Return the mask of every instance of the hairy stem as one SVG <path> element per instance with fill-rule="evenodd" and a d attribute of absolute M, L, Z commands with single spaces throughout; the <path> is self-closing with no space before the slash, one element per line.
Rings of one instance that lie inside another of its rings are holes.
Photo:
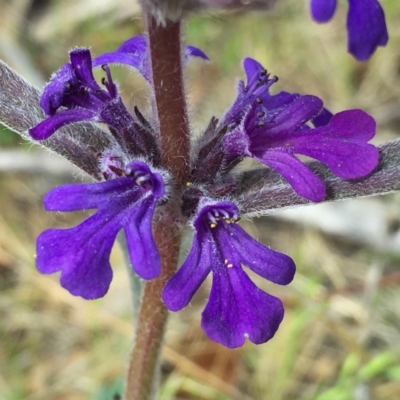
<path fill-rule="evenodd" d="M 171 172 L 176 184 L 168 205 L 163 207 L 156 215 L 154 221 L 154 235 L 160 254 L 162 262 L 162 271 L 159 277 L 150 281 L 145 284 L 139 314 L 134 348 L 131 355 L 125 394 L 126 400 L 146 400 L 154 398 L 158 382 L 159 360 L 168 312 L 161 298 L 162 291 L 167 281 L 175 272 L 179 255 L 181 234 L 179 228 L 180 216 L 180 193 L 182 185 L 186 182 L 189 170 L 189 130 L 182 72 L 181 42 L 180 23 L 168 23 L 163 26 L 159 26 L 152 17 L 148 17 L 147 25 L 148 29 L 151 68 L 155 99 L 156 118 L 158 122 L 162 151 L 162 165 Z"/>
<path fill-rule="evenodd" d="M 161 138 L 162 156 L 162 165 L 170 170 L 178 184 L 185 184 L 189 173 L 188 155 L 189 151 L 189 128 L 183 78 L 181 46 L 181 30 L 180 23 L 167 22 L 165 26 L 156 24 L 158 23 L 150 16 L 147 21 L 154 93 L 156 110 Z"/>
<path fill-rule="evenodd" d="M 159 277 L 150 281 L 145 284 L 139 316 L 135 340 L 135 345 L 131 355 L 126 388 L 125 395 L 125 400 L 146 400 L 153 399 L 157 388 L 158 381 L 157 377 L 158 371 L 160 352 L 167 320 L 168 312 L 161 299 L 161 294 L 167 280 L 172 276 L 175 271 L 179 255 L 180 239 L 180 235 L 175 221 L 170 220 L 169 214 L 164 214 L 162 218 L 157 221 L 157 226 L 155 230 L 155 237 L 160 253 L 162 260 L 162 271 Z"/>

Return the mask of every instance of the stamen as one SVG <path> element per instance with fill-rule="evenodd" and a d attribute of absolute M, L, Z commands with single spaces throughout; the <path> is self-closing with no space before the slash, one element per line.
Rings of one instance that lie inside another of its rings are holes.
<path fill-rule="evenodd" d="M 217 221 L 212 213 L 210 211 L 207 213 L 208 217 L 208 218 L 211 223 L 211 224 L 215 224 L 216 227 Z"/>
<path fill-rule="evenodd" d="M 233 267 L 233 263 L 232 265 L 231 263 L 227 265 L 227 268 L 232 268 Z"/>
<path fill-rule="evenodd" d="M 108 65 L 107 64 L 103 64 L 101 68 L 106 72 L 107 79 L 106 81 L 104 77 L 101 81 L 103 85 L 107 88 L 107 90 L 112 98 L 113 98 L 117 97 L 117 93 L 115 84 L 113 82 L 110 69 Z"/>
<path fill-rule="evenodd" d="M 140 177 L 136 179 L 135 182 L 136 184 L 140 186 L 147 181 L 146 180 L 144 177 Z"/>
<path fill-rule="evenodd" d="M 279 80 L 277 76 L 274 76 L 266 82 L 266 86 L 268 90 L 274 83 L 278 82 L 278 80 Z"/>
<path fill-rule="evenodd" d="M 137 185 L 141 186 L 145 183 L 149 182 L 150 176 L 148 175 L 144 175 L 137 177 L 137 179 L 135 181 Z"/>
<path fill-rule="evenodd" d="M 230 217 L 229 213 L 222 209 L 219 210 L 222 215 L 223 215 L 224 219 L 229 219 Z"/>

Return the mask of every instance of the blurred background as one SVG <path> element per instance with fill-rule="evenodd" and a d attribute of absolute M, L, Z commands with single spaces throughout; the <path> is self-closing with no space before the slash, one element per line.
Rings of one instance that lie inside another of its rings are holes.
<path fill-rule="evenodd" d="M 282 299 L 286 310 L 285 319 L 273 340 L 259 347 L 247 342 L 241 349 L 229 350 L 208 340 L 200 328 L 200 316 L 209 292 L 209 280 L 200 290 L 189 307 L 171 316 L 162 357 L 162 377 L 158 400 L 265 400 L 397 400 L 400 395 L 400 195 L 393 195 L 281 211 L 260 219 L 243 222 L 244 228 L 266 245 L 289 254 L 295 259 L 298 271 L 293 283 L 287 287 L 278 287 L 254 278 L 259 286 Z M 120 248 L 115 246 L 112 256 L 115 277 L 106 298 L 91 302 L 74 297 L 58 285 L 58 276 L 42 276 L 35 270 L 35 237 L 46 228 L 71 226 L 82 220 L 84 213 L 67 214 L 45 213 L 41 203 L 42 196 L 55 185 L 86 180 L 85 176 L 63 160 L 24 142 L 20 137 L 4 128 L 0 130 L 0 400 L 112 400 L 121 390 L 133 331 L 128 281 Z M 247 56 L 255 58 L 280 79 L 273 89 L 319 95 L 332 111 L 361 107 L 378 121 L 377 144 L 400 137 L 400 3 L 392 0 L 381 0 L 386 12 L 390 38 L 388 47 L 380 48 L 369 63 L 357 63 L 346 51 L 345 19 L 348 3 L 342 0 L 335 19 L 327 25 L 318 25 L 309 20 L 307 0 L 279 0 L 275 10 L 267 14 L 218 13 L 193 16 L 187 21 L 186 41 L 206 51 L 212 62 L 191 61 L 187 68 L 187 84 L 193 130 L 199 133 L 213 115 L 221 116 L 234 99 L 238 77 L 244 77 L 240 61 Z M 139 8 L 133 0 L 0 0 L 0 57 L 33 84 L 41 88 L 57 68 L 68 60 L 67 51 L 77 46 L 90 46 L 94 54 L 113 50 L 124 40 L 143 31 Z M 112 67 L 114 79 L 119 80 L 123 98 L 131 106 L 138 105 L 144 112 L 148 111 L 148 88 L 141 77 L 127 69 Z"/>

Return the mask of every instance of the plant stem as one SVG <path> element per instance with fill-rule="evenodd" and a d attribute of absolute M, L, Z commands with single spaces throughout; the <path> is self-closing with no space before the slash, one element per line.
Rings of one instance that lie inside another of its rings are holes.
<path fill-rule="evenodd" d="M 159 277 L 150 281 L 145 284 L 139 315 L 134 348 L 131 355 L 125 394 L 125 400 L 146 400 L 153 399 L 156 391 L 160 352 L 163 339 L 168 312 L 161 298 L 162 291 L 167 281 L 174 273 L 176 269 L 180 250 L 181 233 L 179 227 L 181 223 L 180 204 L 180 194 L 182 186 L 186 183 L 189 171 L 189 131 L 182 71 L 181 40 L 180 23 L 168 23 L 164 26 L 159 26 L 153 18 L 148 16 L 147 23 L 155 105 L 161 142 L 162 154 L 162 166 L 170 171 L 175 183 L 174 191 L 171 195 L 168 205 L 156 214 L 154 220 L 154 235 L 162 261 L 162 270 Z"/>
<path fill-rule="evenodd" d="M 154 19 L 149 17 L 147 23 L 151 60 L 153 84 L 156 110 L 161 138 L 162 158 L 163 166 L 169 169 L 178 184 L 185 185 L 189 172 L 189 152 L 190 148 L 189 137 L 189 127 L 183 78 L 181 46 L 181 31 L 180 22 L 167 22 L 166 26 L 158 25 Z"/>
<path fill-rule="evenodd" d="M 159 363 L 160 352 L 167 320 L 168 312 L 161 298 L 161 294 L 167 280 L 172 276 L 175 271 L 179 255 L 180 237 L 179 232 L 174 221 L 168 221 L 165 217 L 157 222 L 157 226 L 155 230 L 155 239 L 157 243 L 162 260 L 162 271 L 159 277 L 150 281 L 145 284 L 138 320 L 138 324 L 135 339 L 135 345 L 131 355 L 126 387 L 125 394 L 125 400 L 148 400 L 152 399 L 157 389 L 157 378 Z"/>

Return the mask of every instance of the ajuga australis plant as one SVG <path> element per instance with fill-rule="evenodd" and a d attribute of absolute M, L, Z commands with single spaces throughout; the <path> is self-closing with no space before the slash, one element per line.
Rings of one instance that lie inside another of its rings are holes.
<path fill-rule="evenodd" d="M 204 50 L 182 44 L 181 20 L 202 9 L 227 8 L 272 8 L 274 1 L 193 0 L 189 1 L 142 0 L 146 32 L 125 41 L 115 51 L 95 56 L 86 47 L 72 50 L 66 63 L 52 77 L 41 93 L 4 64 L 0 63 L 0 121 L 24 137 L 65 157 L 93 178 L 92 183 L 66 185 L 53 189 L 43 199 L 47 211 L 96 210 L 76 227 L 46 230 L 38 237 L 36 262 L 39 273 L 50 274 L 60 271 L 60 284 L 73 295 L 92 300 L 106 295 L 112 280 L 110 252 L 118 234 L 123 231 L 133 273 L 144 281 L 126 387 L 126 400 L 152 399 L 156 391 L 155 379 L 168 310 L 176 312 L 187 306 L 206 277 L 212 275 L 211 291 L 201 319 L 202 327 L 209 338 L 229 348 L 241 347 L 246 339 L 256 344 L 265 343 L 275 335 L 284 316 L 283 302 L 256 286 L 246 273 L 246 268 L 277 285 L 289 285 L 295 274 L 295 265 L 290 256 L 273 250 L 250 236 L 239 224 L 241 218 L 261 216 L 276 208 L 380 194 L 399 190 L 400 172 L 399 142 L 395 141 L 378 148 L 369 143 L 376 133 L 376 123 L 372 116 L 359 109 L 347 110 L 332 114 L 318 97 L 304 93 L 292 93 L 275 89 L 278 78 L 252 58 L 243 59 L 244 79 L 239 81 L 236 97 L 227 111 L 212 118 L 200 135 L 194 136 L 190 129 L 182 71 L 193 56 L 208 61 Z M 367 60 L 377 47 L 386 45 L 387 33 L 383 11 L 378 2 L 349 0 L 348 27 L 350 52 L 360 60 Z M 138 108 L 128 109 L 122 100 L 109 68 L 111 64 L 124 65 L 140 73 L 150 85 L 154 113 L 145 116 Z M 319 22 L 327 22 L 335 13 L 336 1 L 311 0 L 312 17 Z M 177 264 L 182 237 L 189 229 L 194 232 L 191 247 L 181 266 Z M 259 168 L 246 171 L 238 166 L 247 158 L 258 160 Z M 95 67 L 102 70 L 103 78 L 98 83 L 92 74 Z M 298 154 L 317 160 L 305 162 Z"/>

